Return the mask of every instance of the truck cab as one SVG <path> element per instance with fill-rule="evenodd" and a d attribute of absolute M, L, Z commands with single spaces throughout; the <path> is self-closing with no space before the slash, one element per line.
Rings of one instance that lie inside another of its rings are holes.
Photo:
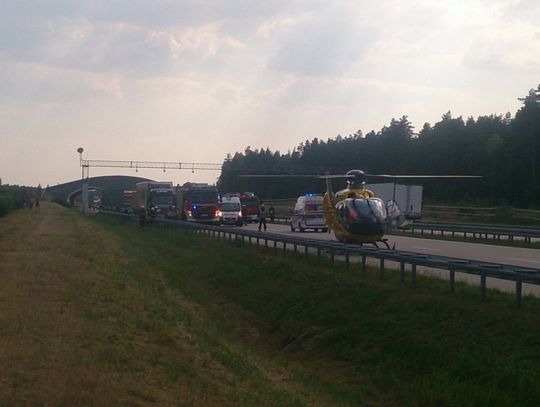
<path fill-rule="evenodd" d="M 220 224 L 242 226 L 243 222 L 241 208 L 241 202 L 239 196 L 234 196 L 222 195 L 219 199 L 219 205 L 218 203 L 219 210 Z"/>
<path fill-rule="evenodd" d="M 242 217 L 243 217 L 244 222 L 258 222 L 260 201 L 258 197 L 253 193 L 249 192 L 245 192 L 240 196 Z"/>
<path fill-rule="evenodd" d="M 324 221 L 323 214 L 323 196 L 319 194 L 306 194 L 298 198 L 293 211 L 291 213 L 290 221 L 291 231 L 295 231 L 297 229 L 301 232 L 307 229 L 324 232 L 328 231 L 328 228 Z"/>
<path fill-rule="evenodd" d="M 177 206 L 179 209 L 179 216 L 181 220 L 192 222 L 198 222 L 215 224 L 219 224 L 218 192 L 215 186 L 204 183 L 196 183 L 188 182 L 177 188 Z"/>

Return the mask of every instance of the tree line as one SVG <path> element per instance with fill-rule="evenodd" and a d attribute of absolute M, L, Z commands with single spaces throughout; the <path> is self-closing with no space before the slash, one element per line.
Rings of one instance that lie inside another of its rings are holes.
<path fill-rule="evenodd" d="M 32 187 L 13 185 L 0 185 L 0 217 L 4 216 L 12 210 L 35 204 L 34 203 L 36 198 L 41 197 L 41 193 L 42 191 L 41 186 L 36 187 Z"/>
<path fill-rule="evenodd" d="M 393 119 L 379 131 L 363 134 L 361 130 L 345 137 L 339 136 L 325 140 L 316 137 L 301 143 L 291 151 L 283 154 L 278 151 L 272 152 L 268 147 L 254 150 L 249 146 L 243 151 L 227 156 L 217 184 L 221 192 L 244 191 L 253 191 L 264 199 L 288 198 L 308 192 L 323 192 L 325 186 L 321 180 L 306 177 L 258 178 L 246 178 L 239 175 L 274 174 L 306 174 L 343 173 L 351 169 L 360 169 L 372 174 L 459 175 L 481 175 L 482 179 L 440 180 L 412 180 L 407 182 L 424 185 L 424 200 L 434 203 L 493 205 L 510 205 L 523 208 L 540 207 L 540 85 L 518 100 L 523 104 L 512 119 L 510 112 L 505 115 L 493 114 L 476 118 L 453 117 L 449 110 L 436 124 L 425 123 L 418 134 L 406 115 L 398 119 Z M 335 188 L 343 187 L 345 182 L 336 182 Z"/>

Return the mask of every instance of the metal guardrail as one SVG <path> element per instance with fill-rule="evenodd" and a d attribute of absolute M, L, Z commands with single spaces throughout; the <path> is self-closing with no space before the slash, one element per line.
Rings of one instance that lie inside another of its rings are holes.
<path fill-rule="evenodd" d="M 250 245 L 255 240 L 258 247 L 264 242 L 264 248 L 271 249 L 277 254 L 280 249 L 285 256 L 289 247 L 297 253 L 299 247 L 303 249 L 304 256 L 308 257 L 310 250 L 315 251 L 318 261 L 323 254 L 329 256 L 333 265 L 338 254 L 343 260 L 346 270 L 350 269 L 351 257 L 356 256 L 360 257 L 361 270 L 366 271 L 366 258 L 373 258 L 379 260 L 379 271 L 380 279 L 384 279 L 385 269 L 385 261 L 399 262 L 400 281 L 405 282 L 406 266 L 410 266 L 412 285 L 416 285 L 417 266 L 423 266 L 436 269 L 447 270 L 449 274 L 449 290 L 453 293 L 455 289 L 455 273 L 459 272 L 480 276 L 481 298 L 485 299 L 487 277 L 501 279 L 515 282 L 515 299 L 517 306 L 521 304 L 523 282 L 540 286 L 540 269 L 493 263 L 412 252 L 376 248 L 340 243 L 336 241 L 324 241 L 302 237 L 290 236 L 267 232 L 259 232 L 239 228 L 210 225 L 183 221 L 163 219 L 156 219 L 152 221 L 157 225 L 181 229 L 192 232 L 243 243 L 247 240 Z M 114 212 L 102 212 L 125 218 L 133 219 L 133 216 Z"/>
<path fill-rule="evenodd" d="M 506 207 L 472 207 L 440 205 L 432 205 L 424 204 L 422 208 L 423 215 L 436 217 L 440 216 L 477 219 L 482 218 L 493 218 L 500 216 L 504 213 L 504 217 L 529 221 L 540 221 L 540 211 L 529 209 L 522 209 Z"/>
<path fill-rule="evenodd" d="M 463 224 L 437 223 L 431 222 L 415 222 L 407 226 L 404 232 L 410 231 L 413 233 L 418 233 L 422 236 L 428 232 L 430 236 L 435 236 L 435 232 L 439 232 L 442 237 L 449 232 L 453 238 L 457 234 L 461 235 L 465 238 L 482 239 L 491 239 L 500 241 L 503 236 L 511 243 L 516 238 L 522 239 L 525 243 L 530 245 L 533 239 L 540 239 L 540 229 L 528 227 L 500 226 L 495 225 Z"/>
<path fill-rule="evenodd" d="M 520 226 L 505 226 L 478 224 L 458 224 L 431 222 L 415 222 L 408 225 L 406 228 L 397 230 L 402 234 L 413 233 L 423 236 L 427 235 L 435 237 L 444 237 L 449 235 L 452 237 L 461 236 L 468 239 L 488 239 L 500 241 L 504 238 L 510 242 L 512 242 L 517 238 L 522 240 L 525 244 L 532 245 L 532 239 L 540 239 L 540 229 L 532 227 Z M 289 224 L 290 217 L 276 216 L 274 220 L 275 224 Z"/>

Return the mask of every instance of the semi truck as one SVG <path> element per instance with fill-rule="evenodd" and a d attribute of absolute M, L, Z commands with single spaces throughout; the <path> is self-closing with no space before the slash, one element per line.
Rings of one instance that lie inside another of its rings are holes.
<path fill-rule="evenodd" d="M 154 216 L 161 216 L 170 218 L 174 218 L 176 215 L 176 194 L 172 182 L 162 182 L 144 181 L 136 184 L 135 192 L 133 195 L 133 212 L 137 214 L 143 211 L 145 211 Z"/>
<path fill-rule="evenodd" d="M 177 201 L 178 215 L 181 220 L 193 222 L 199 222 L 219 224 L 220 220 L 218 202 L 218 191 L 215 186 L 204 183 L 198 183 L 188 182 L 177 188 Z"/>
<path fill-rule="evenodd" d="M 387 204 L 387 208 L 389 202 L 394 201 L 402 212 L 406 219 L 419 219 L 422 215 L 422 199 L 423 187 L 419 185 L 406 185 L 394 183 L 375 183 L 373 184 L 366 184 L 365 187 L 373 191 L 376 197 L 383 199 Z"/>

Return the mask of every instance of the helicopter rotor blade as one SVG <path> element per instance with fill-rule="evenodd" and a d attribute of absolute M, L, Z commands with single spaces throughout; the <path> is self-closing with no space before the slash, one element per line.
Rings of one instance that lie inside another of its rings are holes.
<path fill-rule="evenodd" d="M 482 178 L 482 176 L 474 175 L 396 175 L 376 174 L 366 174 L 366 176 L 374 177 L 389 178 Z"/>
<path fill-rule="evenodd" d="M 238 177 L 243 178 L 306 178 L 329 179 L 355 179 L 356 175 L 338 174 L 317 175 L 313 174 L 239 174 Z M 452 179 L 467 178 L 472 179 L 484 177 L 477 175 L 401 175 L 379 174 L 372 174 L 366 173 L 365 176 L 372 178 L 386 178 L 390 179 L 405 178 L 413 179 L 414 178 L 434 178 L 445 179 L 443 178 Z"/>
<path fill-rule="evenodd" d="M 352 179 L 356 177 L 353 175 L 348 175 L 342 174 L 344 175 L 339 174 L 335 174 L 333 175 L 324 175 L 316 176 L 316 178 L 321 179 Z"/>
<path fill-rule="evenodd" d="M 258 174 L 260 175 L 252 174 L 241 174 L 237 176 L 240 178 L 317 178 L 317 175 L 301 174 Z"/>

